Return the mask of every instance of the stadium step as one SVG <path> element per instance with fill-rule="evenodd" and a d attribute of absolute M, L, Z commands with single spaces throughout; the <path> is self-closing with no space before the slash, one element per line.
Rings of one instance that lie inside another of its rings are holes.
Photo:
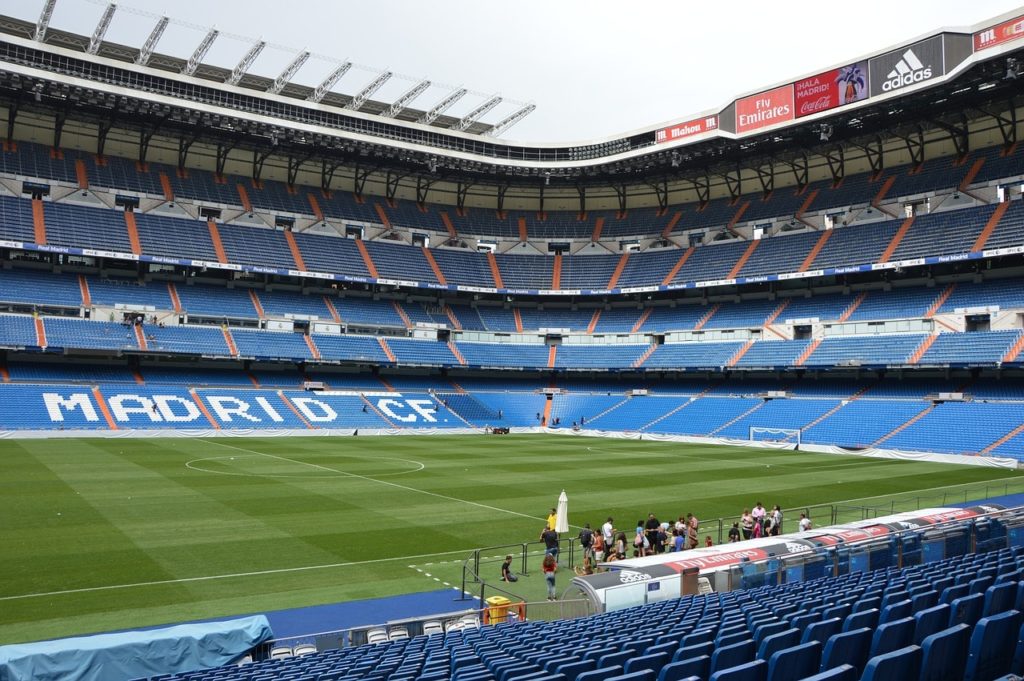
<path fill-rule="evenodd" d="M 169 178 L 165 172 L 161 171 L 159 175 L 161 185 L 164 195 L 165 200 L 168 202 L 173 202 L 175 198 L 174 190 Z"/>
<path fill-rule="evenodd" d="M 258 389 L 261 388 L 261 384 L 255 374 L 250 371 L 246 371 L 245 373 L 254 387 Z"/>
<path fill-rule="evenodd" d="M 727 223 L 726 228 L 729 232 L 737 236 L 744 238 L 740 233 L 735 230 L 735 225 L 739 222 L 746 211 L 749 207 L 751 202 L 748 200 L 741 204 L 739 208 L 730 221 Z"/>
<path fill-rule="evenodd" d="M 332 318 L 333 322 L 337 323 L 341 323 L 341 318 L 338 312 L 336 307 L 331 299 L 326 295 L 324 295 L 323 298 L 325 304 Z"/>
<path fill-rule="evenodd" d="M 605 219 L 602 215 L 596 218 L 593 230 L 591 237 L 592 242 L 596 242 L 599 241 L 603 230 Z"/>
<path fill-rule="evenodd" d="M 959 190 L 965 192 L 977 176 L 985 162 L 985 157 L 979 157 L 974 162 L 959 185 Z"/>
<path fill-rule="evenodd" d="M 599 322 L 601 314 L 601 308 L 597 308 L 594 312 L 588 325 L 587 330 L 587 334 L 593 334 L 596 327 Z"/>
<path fill-rule="evenodd" d="M 145 385 L 145 380 L 144 378 L 138 369 L 134 369 L 132 372 L 134 380 L 135 380 L 136 384 L 141 385 Z"/>
<path fill-rule="evenodd" d="M 551 289 L 554 290 L 560 290 L 562 263 L 562 257 L 561 253 L 556 253 L 553 260 L 552 272 Z"/>
<path fill-rule="evenodd" d="M 591 425 L 596 421 L 621 407 L 629 402 L 632 398 L 628 396 L 623 399 L 623 400 L 604 410 L 595 415 L 588 418 L 587 425 Z"/>
<path fill-rule="evenodd" d="M 783 313 L 790 303 L 791 299 L 787 298 L 780 304 L 776 308 L 763 323 L 763 326 L 767 327 L 776 321 L 781 314 Z"/>
<path fill-rule="evenodd" d="M 663 239 L 667 239 L 671 234 L 681 219 L 683 214 L 683 211 L 676 211 L 665 227 L 662 231 L 661 235 Z"/>
<path fill-rule="evenodd" d="M 386 341 L 383 337 L 377 336 L 378 343 L 388 359 L 392 364 L 396 363 L 396 358 L 393 352 L 390 347 Z"/>
<path fill-rule="evenodd" d="M 443 310 L 446 316 L 454 329 L 459 330 L 463 329 L 461 322 L 456 315 L 453 309 L 449 305 L 445 304 Z"/>
<path fill-rule="evenodd" d="M 47 348 L 47 341 L 45 327 L 42 318 L 36 317 L 34 321 L 36 336 L 36 345 L 40 348 Z"/>
<path fill-rule="evenodd" d="M 78 275 L 78 280 L 81 297 L 81 303 L 82 307 L 91 307 L 91 294 L 87 279 L 84 275 Z"/>
<path fill-rule="evenodd" d="M 222 326 L 221 328 L 229 354 L 233 357 L 237 357 L 239 353 L 230 330 L 227 326 Z"/>
<path fill-rule="evenodd" d="M 672 282 L 686 262 L 695 250 L 695 246 L 690 246 L 680 257 L 680 258 L 661 282 L 662 285 L 668 285 Z"/>
<path fill-rule="evenodd" d="M 522 243 L 528 241 L 528 234 L 526 218 L 523 216 L 519 217 L 517 222 L 519 238 Z"/>
<path fill-rule="evenodd" d="M 401 305 L 398 300 L 392 300 L 392 305 L 395 311 L 402 320 L 406 328 L 410 330 L 414 326 L 411 320 Z"/>
<path fill-rule="evenodd" d="M 459 384 L 453 381 L 449 380 L 450 385 L 451 384 L 458 394 L 468 394 L 468 392 Z"/>
<path fill-rule="evenodd" d="M 94 399 L 110 430 L 119 430 L 118 426 L 110 411 L 109 407 L 99 387 L 95 385 L 92 389 Z"/>
<path fill-rule="evenodd" d="M 293 233 L 289 230 L 284 232 L 284 236 L 291 254 L 296 268 L 300 271 L 307 271 L 303 256 Z"/>
<path fill-rule="evenodd" d="M 816 188 L 806 194 L 804 201 L 795 213 L 794 217 L 802 222 L 802 217 L 810 207 L 820 192 L 820 188 Z"/>
<path fill-rule="evenodd" d="M 629 258 L 629 252 L 624 252 L 620 257 L 615 269 L 612 274 L 607 284 L 606 288 L 610 290 L 615 288 L 625 268 Z"/>
<path fill-rule="evenodd" d="M 768 399 L 763 401 L 755 405 L 740 415 L 732 419 L 709 433 L 708 435 L 712 436 L 724 430 L 762 408 L 768 403 Z"/>
<path fill-rule="evenodd" d="M 319 350 L 316 345 L 314 340 L 309 334 L 304 334 L 303 337 L 313 359 L 316 360 L 320 360 L 321 356 Z"/>
<path fill-rule="evenodd" d="M 837 405 L 801 428 L 801 430 L 806 431 L 812 428 L 836 413 L 850 401 L 840 401 Z"/>
<path fill-rule="evenodd" d="M 276 391 L 278 396 L 281 400 L 306 428 L 312 430 L 317 428 L 311 424 L 289 398 L 285 395 L 283 390 Z"/>
<path fill-rule="evenodd" d="M 174 311 L 178 314 L 182 314 L 183 310 L 176 288 L 173 282 L 168 282 L 167 287 Z"/>
<path fill-rule="evenodd" d="M 134 212 L 125 210 L 124 217 L 127 234 L 133 255 L 142 255 L 142 249 Z"/>
<path fill-rule="evenodd" d="M 641 314 L 639 318 L 632 328 L 630 333 L 638 333 L 653 312 L 654 307 L 647 307 Z"/>
<path fill-rule="evenodd" d="M 10 375 L 6 365 L 0 365 L 0 377 L 4 383 L 10 383 Z"/>
<path fill-rule="evenodd" d="M 1004 201 L 998 205 L 983 229 L 972 246 L 970 251 L 975 252 L 982 251 L 991 235 L 995 230 L 1003 216 L 1006 212 L 1010 205 L 1010 201 Z"/>
<path fill-rule="evenodd" d="M 318 222 L 322 222 L 325 221 L 325 216 L 317 198 L 312 192 L 306 194 L 311 209 Z"/>
<path fill-rule="evenodd" d="M 220 235 L 219 230 L 216 224 L 212 219 L 207 222 L 210 238 L 219 263 L 228 264 L 228 259 Z"/>
<path fill-rule="evenodd" d="M 548 359 L 547 364 L 547 368 L 554 368 L 556 363 L 557 353 L 558 346 L 552 344 L 549 348 Z"/>
<path fill-rule="evenodd" d="M 641 426 L 636 430 L 640 431 L 644 431 L 649 429 L 664 420 L 672 416 L 693 403 L 702 395 L 698 395 L 696 398 L 687 400 L 663 415 Z"/>
<path fill-rule="evenodd" d="M 982 449 L 979 453 L 982 454 L 988 454 L 1006 442 L 1014 438 L 1018 435 L 1024 432 L 1024 423 L 1023 423 L 1004 435 L 996 441 Z"/>
<path fill-rule="evenodd" d="M 516 328 L 516 332 L 523 333 L 523 326 L 522 319 L 520 311 L 518 307 L 513 308 L 513 315 Z"/>
<path fill-rule="evenodd" d="M 1019 357 L 1022 351 L 1024 351 L 1024 333 L 1021 333 L 1015 342 L 1002 358 L 1001 361 L 1002 364 L 1013 362 Z"/>
<path fill-rule="evenodd" d="M 496 288 L 504 288 L 504 286 L 499 267 L 493 252 L 488 251 L 487 255 L 486 255 L 494 283 Z"/>
<path fill-rule="evenodd" d="M 391 229 L 392 225 L 386 211 L 379 201 L 374 201 L 374 207 L 376 212 L 380 220 L 382 225 L 387 229 Z"/>
<path fill-rule="evenodd" d="M 33 226 L 34 230 L 34 240 L 37 245 L 45 245 L 47 241 L 45 218 L 45 211 L 42 199 L 32 199 Z"/>
<path fill-rule="evenodd" d="M 915 350 L 910 357 L 908 361 L 909 364 L 917 364 L 935 341 L 938 337 L 939 333 L 934 333 L 928 335 Z"/>
<path fill-rule="evenodd" d="M 806 361 L 810 358 L 822 342 L 823 338 L 819 338 L 811 341 L 811 342 L 807 347 L 799 356 L 794 363 L 794 366 L 803 366 Z"/>
<path fill-rule="evenodd" d="M 888 262 L 915 221 L 915 217 L 912 216 L 905 219 L 882 254 L 879 259 L 879 263 L 884 263 Z"/>
<path fill-rule="evenodd" d="M 715 303 L 708 311 L 697 323 L 692 330 L 697 331 L 701 330 L 720 308 L 720 304 Z"/>
<path fill-rule="evenodd" d="M 739 273 L 762 241 L 759 239 L 750 241 L 747 248 L 733 267 L 727 276 L 728 279 L 733 279 L 737 277 Z"/>
<path fill-rule="evenodd" d="M 76 178 L 80 189 L 85 190 L 89 189 L 89 182 L 88 171 L 84 159 L 78 158 L 75 162 Z"/>
<path fill-rule="evenodd" d="M 883 210 L 880 204 L 896 181 L 896 176 L 894 175 L 887 178 L 883 183 L 881 187 L 873 199 L 872 198 L 871 206 L 883 213 L 888 214 L 888 211 Z"/>
<path fill-rule="evenodd" d="M 195 388 L 188 389 L 193 401 L 212 427 L 216 430 L 220 430 L 220 425 L 213 416 L 202 399 L 198 394 Z"/>
<path fill-rule="evenodd" d="M 867 297 L 867 292 L 862 292 L 857 296 L 840 316 L 837 322 L 845 322 L 851 316 Z"/>
<path fill-rule="evenodd" d="M 146 337 L 141 324 L 135 324 L 133 327 L 138 348 L 142 351 L 148 351 L 148 346 Z"/>
<path fill-rule="evenodd" d="M 911 418 L 881 438 L 872 443 L 872 446 L 877 446 L 912 425 L 936 408 L 936 404 L 933 403 Z"/>
<path fill-rule="evenodd" d="M 422 251 L 424 256 L 439 284 L 443 286 L 447 285 L 447 281 L 437 262 L 429 248 L 422 247 Z"/>
<path fill-rule="evenodd" d="M 236 186 L 237 191 L 242 207 L 246 213 L 253 213 L 253 207 L 246 188 L 242 183 L 237 183 Z"/>
<path fill-rule="evenodd" d="M 259 319 L 264 319 L 266 315 L 263 307 L 255 290 L 256 289 L 249 289 L 248 293 L 254 309 Z"/>
<path fill-rule="evenodd" d="M 549 426 L 550 424 L 551 413 L 553 405 L 553 400 L 551 395 L 548 395 L 543 411 L 541 425 L 544 426 Z"/>
<path fill-rule="evenodd" d="M 937 296 L 925 314 L 925 318 L 928 319 L 932 318 L 938 311 L 954 291 L 956 287 L 956 283 L 951 283 Z"/>
<path fill-rule="evenodd" d="M 440 211 L 439 214 L 443 224 L 450 238 L 457 238 L 457 232 L 452 221 L 451 221 L 450 217 L 446 211 Z"/>
<path fill-rule="evenodd" d="M 726 365 L 728 367 L 734 367 L 738 362 L 754 345 L 754 340 L 750 340 L 742 346 L 728 361 Z"/>
<path fill-rule="evenodd" d="M 388 392 L 398 392 L 394 387 L 387 379 L 382 376 L 378 375 L 377 379 Z"/>
<path fill-rule="evenodd" d="M 364 264 L 371 278 L 379 278 L 378 271 L 366 246 L 362 239 L 356 239 L 355 242 L 359 251 Z"/>
<path fill-rule="evenodd" d="M 822 232 L 819 238 L 806 257 L 798 270 L 800 272 L 805 272 L 811 267 L 825 245 L 828 241 L 835 230 L 829 229 Z M 817 192 L 817 189 L 812 195 Z"/>
<path fill-rule="evenodd" d="M 653 342 L 638 359 L 633 362 L 632 368 L 638 368 L 642 366 L 646 361 L 657 349 L 658 345 Z"/>
<path fill-rule="evenodd" d="M 464 366 L 468 364 L 465 358 L 460 351 L 453 341 L 449 340 L 447 344 L 449 349 L 460 365 Z"/>

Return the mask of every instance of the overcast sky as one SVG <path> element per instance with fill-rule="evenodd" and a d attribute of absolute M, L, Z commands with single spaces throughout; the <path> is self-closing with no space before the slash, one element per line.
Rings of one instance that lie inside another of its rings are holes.
<path fill-rule="evenodd" d="M 175 21 L 158 44 L 158 51 L 186 58 L 211 24 L 225 32 L 205 61 L 232 68 L 249 45 L 239 38 L 262 38 L 270 44 L 250 71 L 274 78 L 302 47 L 315 53 L 294 80 L 314 86 L 338 64 L 320 56 L 357 63 L 334 90 L 353 95 L 374 77 L 373 69 L 390 69 L 397 74 L 374 98 L 392 101 L 422 77 L 448 87 L 463 85 L 473 92 L 448 113 L 461 116 L 492 94 L 538 105 L 536 111 L 502 137 L 513 140 L 566 142 L 605 137 L 719 108 L 737 95 L 829 67 L 944 26 L 967 26 L 1019 7 L 1019 0 L 863 0 L 850 4 L 817 0 L 708 1 L 684 0 L 518 0 L 510 3 L 487 0 L 378 0 L 359 2 L 336 0 L 126 0 L 121 4 L 106 38 L 139 47 L 155 21 L 150 15 L 167 14 Z M 52 26 L 90 35 L 107 0 L 58 0 Z M 0 13 L 36 21 L 43 0 L 0 0 Z M 445 87 L 433 86 L 413 104 L 425 110 L 445 95 Z M 492 124 L 520 107 L 507 101 L 483 119 Z"/>

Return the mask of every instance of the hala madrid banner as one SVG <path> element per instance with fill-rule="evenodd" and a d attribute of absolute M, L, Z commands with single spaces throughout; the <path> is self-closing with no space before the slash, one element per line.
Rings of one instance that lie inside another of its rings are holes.
<path fill-rule="evenodd" d="M 868 95 L 868 67 L 867 60 L 829 71 L 798 81 L 794 85 L 796 117 L 802 117 L 866 99 Z"/>

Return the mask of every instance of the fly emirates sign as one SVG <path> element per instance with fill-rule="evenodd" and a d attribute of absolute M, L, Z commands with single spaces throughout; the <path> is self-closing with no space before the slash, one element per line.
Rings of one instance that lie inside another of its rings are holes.
<path fill-rule="evenodd" d="M 736 133 L 743 133 L 771 126 L 779 123 L 791 121 L 795 119 L 794 93 L 792 85 L 787 85 L 782 87 L 737 100 L 735 104 L 736 118 Z"/>

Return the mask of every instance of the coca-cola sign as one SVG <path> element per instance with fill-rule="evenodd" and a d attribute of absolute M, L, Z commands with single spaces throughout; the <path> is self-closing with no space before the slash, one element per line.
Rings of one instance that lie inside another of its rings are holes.
<path fill-rule="evenodd" d="M 863 61 L 816 75 L 794 83 L 794 90 L 796 117 L 802 117 L 828 110 L 840 106 L 865 99 L 868 94 L 867 62 Z"/>

